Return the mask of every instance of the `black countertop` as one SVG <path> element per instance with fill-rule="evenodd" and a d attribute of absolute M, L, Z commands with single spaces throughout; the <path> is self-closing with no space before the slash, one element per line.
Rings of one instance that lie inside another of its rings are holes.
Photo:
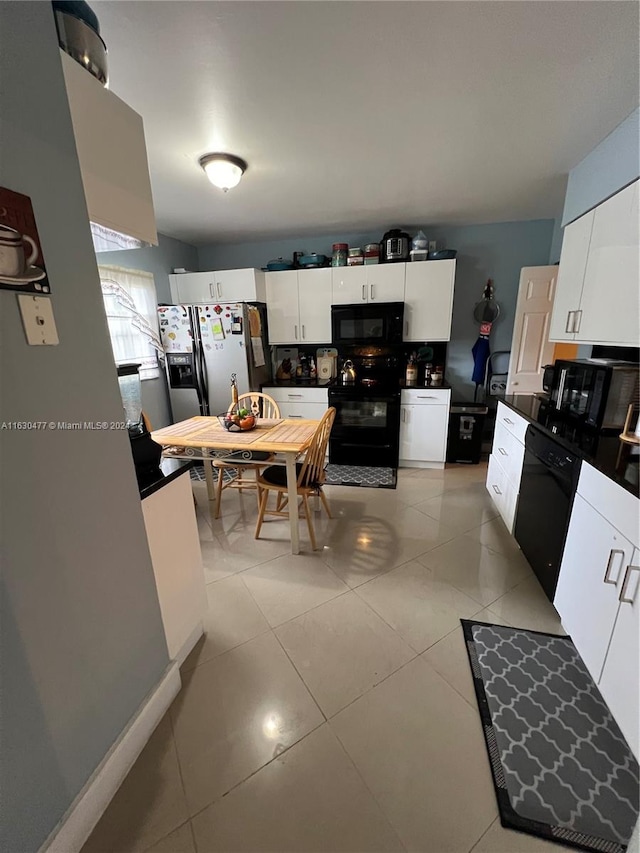
<path fill-rule="evenodd" d="M 261 387 L 263 389 L 271 387 L 316 387 L 325 388 L 332 384 L 334 380 L 323 380 L 307 378 L 298 378 L 300 379 L 284 380 L 275 380 L 265 383 Z"/>
<path fill-rule="evenodd" d="M 610 436 L 604 435 L 599 436 L 595 448 L 588 451 L 580 448 L 570 441 L 557 435 L 537 420 L 543 397 L 535 395 L 509 395 L 500 401 L 533 424 L 561 446 L 574 453 L 634 495 L 640 498 L 640 446 L 627 444 L 620 441 L 617 435 Z"/>
<path fill-rule="evenodd" d="M 143 500 L 159 490 L 193 467 L 193 461 L 181 459 L 162 459 L 159 468 L 148 472 L 137 472 L 141 500 Z"/>

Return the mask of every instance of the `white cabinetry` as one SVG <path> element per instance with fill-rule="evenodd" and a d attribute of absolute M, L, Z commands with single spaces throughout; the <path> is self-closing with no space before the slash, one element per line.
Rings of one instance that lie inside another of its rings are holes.
<path fill-rule="evenodd" d="M 229 303 L 246 301 L 251 302 L 266 302 L 265 275 L 261 270 L 248 268 L 242 269 L 177 274 L 169 276 L 171 295 L 175 303 L 198 303 L 215 301 Z"/>
<path fill-rule="evenodd" d="M 380 265 L 380 264 L 332 268 L 332 304 L 349 304 L 373 302 L 400 302 L 404 301 L 405 283 L 405 270 L 406 264 L 402 263 Z"/>
<path fill-rule="evenodd" d="M 265 274 L 268 318 L 269 340 L 271 344 L 312 343 L 328 343 L 331 339 L 331 268 L 323 268 L 310 270 L 271 272 Z"/>
<path fill-rule="evenodd" d="M 487 472 L 486 487 L 509 532 L 513 532 L 514 521 L 524 458 L 524 440 L 528 421 L 510 409 L 502 403 L 498 403 L 493 444 Z"/>
<path fill-rule="evenodd" d="M 565 228 L 559 269 L 557 290 L 550 328 L 550 340 L 640 346 L 639 295 L 638 290 L 639 268 L 639 217 L 638 182 L 636 181 Z"/>
<path fill-rule="evenodd" d="M 453 259 L 406 264 L 405 281 L 405 325 L 403 341 L 446 341 L 450 340 L 456 263 Z"/>
<path fill-rule="evenodd" d="M 449 414 L 450 390 L 424 388 L 426 389 L 409 389 L 401 391 L 401 409 L 399 467 L 444 467 L 447 439 Z"/>
<path fill-rule="evenodd" d="M 154 245 L 158 243 L 142 118 L 66 53 L 61 51 L 61 60 L 89 219 L 95 223 Z"/>
<path fill-rule="evenodd" d="M 282 418 L 290 418 L 321 419 L 328 407 L 328 392 L 326 388 L 294 386 L 266 386 L 262 389 L 273 398 L 278 404 Z"/>
<path fill-rule="evenodd" d="M 560 614 L 563 626 L 570 635 L 636 756 L 639 752 L 638 675 L 640 668 L 640 566 L 638 550 L 638 499 L 589 465 L 583 463 L 573 507 L 554 601 L 554 605 Z"/>

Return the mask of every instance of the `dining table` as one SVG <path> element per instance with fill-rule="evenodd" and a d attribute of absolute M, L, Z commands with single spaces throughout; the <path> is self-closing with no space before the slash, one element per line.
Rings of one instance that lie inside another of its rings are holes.
<path fill-rule="evenodd" d="M 240 468 L 243 463 L 256 463 L 252 456 L 255 451 L 274 455 L 264 465 L 285 465 L 286 471 L 289 522 L 291 537 L 291 552 L 298 555 L 300 551 L 296 461 L 309 447 L 320 421 L 300 418 L 257 419 L 254 429 L 243 431 L 228 430 L 217 417 L 197 416 L 151 432 L 151 439 L 162 446 L 164 458 L 184 458 L 203 461 L 208 494 L 211 508 L 215 499 L 213 471 L 210 462 L 216 459 L 223 460 Z"/>

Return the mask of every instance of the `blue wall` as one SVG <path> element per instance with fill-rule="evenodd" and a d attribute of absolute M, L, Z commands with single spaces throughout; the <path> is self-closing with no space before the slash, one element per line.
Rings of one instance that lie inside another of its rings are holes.
<path fill-rule="evenodd" d="M 455 227 L 422 227 L 428 238 L 440 241 L 447 247 L 458 249 L 452 332 L 452 338 L 448 348 L 447 380 L 453 385 L 453 399 L 472 399 L 474 387 L 470 380 L 473 366 L 471 349 L 478 335 L 478 328 L 473 318 L 474 305 L 480 300 L 487 278 L 493 278 L 501 313 L 492 331 L 491 346 L 493 351 L 510 350 L 520 270 L 523 266 L 548 265 L 551 256 L 554 219 Z M 293 251 L 314 251 L 330 253 L 332 242 L 344 242 L 359 246 L 381 239 L 382 230 L 373 234 L 354 233 L 315 237 L 293 238 L 277 241 L 205 246 L 198 249 L 200 270 L 264 266 L 270 259 L 280 257 L 291 258 Z M 413 234 L 419 229 L 413 228 L 408 231 Z"/>
<path fill-rule="evenodd" d="M 98 264 L 115 265 L 131 269 L 144 270 L 153 274 L 158 302 L 171 302 L 168 276 L 176 267 L 194 271 L 198 270 L 197 251 L 195 247 L 170 237 L 158 234 L 159 244 L 155 247 L 97 253 Z M 160 428 L 172 422 L 167 382 L 165 376 L 161 375 L 158 379 L 145 380 L 142 384 L 142 400 L 143 408 L 154 428 Z"/>
<path fill-rule="evenodd" d="M 562 221 L 563 226 L 571 222 L 640 177 L 640 107 L 632 113 L 588 155 L 570 171 Z"/>

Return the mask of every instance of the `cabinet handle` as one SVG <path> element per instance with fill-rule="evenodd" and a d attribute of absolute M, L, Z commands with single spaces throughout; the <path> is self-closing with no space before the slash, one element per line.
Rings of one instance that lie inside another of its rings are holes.
<path fill-rule="evenodd" d="M 503 419 L 505 423 L 506 423 L 512 426 L 514 425 L 514 422 L 509 419 L 510 418 L 504 417 Z"/>
<path fill-rule="evenodd" d="M 436 396 L 432 395 L 417 395 L 417 398 L 420 399 L 438 399 Z"/>
<path fill-rule="evenodd" d="M 217 295 L 220 300 L 222 297 L 221 285 L 218 281 L 216 285 L 217 289 Z"/>
<path fill-rule="evenodd" d="M 406 423 L 406 409 L 403 408 L 402 411 L 402 422 L 405 423 Z"/>
<path fill-rule="evenodd" d="M 572 317 L 575 316 L 575 311 L 569 311 L 567 314 L 567 322 L 565 327 L 565 331 L 566 333 L 570 333 L 574 330 L 571 328 L 572 324 Z"/>
<path fill-rule="evenodd" d="M 290 414 L 286 417 L 293 418 L 297 418 L 301 419 L 304 417 L 301 415 L 296 415 Z"/>
<path fill-rule="evenodd" d="M 305 331 L 305 327 L 304 323 L 301 327 L 302 331 L 302 337 L 303 341 L 306 337 Z"/>
<path fill-rule="evenodd" d="M 626 603 L 633 604 L 635 599 L 635 596 L 631 598 L 626 597 L 626 593 L 629 582 L 633 571 L 640 571 L 640 566 L 636 566 L 629 564 L 627 567 L 621 591 L 618 601 Z"/>
<path fill-rule="evenodd" d="M 303 395 L 301 394 L 293 394 L 289 393 L 288 396 L 290 398 L 302 398 Z"/>
<path fill-rule="evenodd" d="M 492 484 L 492 487 L 494 491 L 497 495 L 501 495 L 502 493 L 498 486 L 496 484 Z"/>
<path fill-rule="evenodd" d="M 409 321 L 407 320 L 405 320 L 405 337 L 408 337 L 409 335 Z"/>
<path fill-rule="evenodd" d="M 613 567 L 614 557 L 617 554 L 621 556 L 624 560 L 624 551 L 617 549 L 611 549 L 610 552 L 605 573 L 603 580 L 604 583 L 611 584 L 615 586 L 617 584 L 619 577 L 614 580 L 611 579 L 610 574 L 612 567 Z"/>
<path fill-rule="evenodd" d="M 374 284 L 371 284 L 370 287 L 370 297 L 371 301 L 375 301 Z"/>
<path fill-rule="evenodd" d="M 298 326 L 296 325 L 294 325 L 294 330 L 295 340 L 298 340 Z"/>
<path fill-rule="evenodd" d="M 508 456 L 508 453 L 501 447 L 499 447 L 498 450 L 500 454 L 504 456 Z"/>
<path fill-rule="evenodd" d="M 362 287 L 362 301 L 366 301 L 366 285 L 363 284 Z"/>
<path fill-rule="evenodd" d="M 212 298 L 216 298 L 216 294 L 214 291 L 215 284 L 212 282 L 210 284 L 209 282 L 210 295 Z"/>
<path fill-rule="evenodd" d="M 572 330 L 573 332 L 578 333 L 580 330 L 582 314 L 582 310 L 578 310 L 574 312 L 575 316 L 574 324 Z"/>

